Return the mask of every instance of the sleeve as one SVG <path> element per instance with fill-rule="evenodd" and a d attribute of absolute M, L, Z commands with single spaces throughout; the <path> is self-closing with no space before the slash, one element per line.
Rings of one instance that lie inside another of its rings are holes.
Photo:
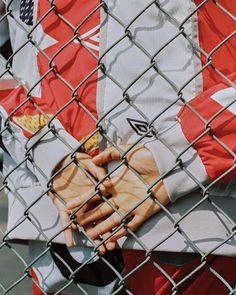
<path fill-rule="evenodd" d="M 212 87 L 191 100 L 185 103 L 177 115 L 175 124 L 169 129 L 154 140 L 147 142 L 145 145 L 152 153 L 162 176 L 165 187 L 172 202 L 196 189 L 205 185 L 210 182 L 221 183 L 227 183 L 236 177 L 235 161 L 236 157 L 236 143 L 235 139 L 236 133 L 236 73 L 230 75 L 231 85 L 225 82 L 220 83 Z"/>
<path fill-rule="evenodd" d="M 37 114 L 31 116 L 30 121 L 27 117 L 27 100 L 26 91 L 23 86 L 18 83 L 5 69 L 5 60 L 0 56 L 0 94 L 1 140 L 1 147 L 10 154 L 17 164 L 28 167 L 38 179 L 43 186 L 47 184 L 57 164 L 67 155 L 78 149 L 80 144 L 77 140 L 66 131 L 58 119 L 53 119 L 49 127 L 50 118 L 47 119 L 43 114 L 35 113 Z M 18 106 L 22 105 L 24 103 L 24 116 L 18 117 L 13 115 L 18 113 Z M 37 126 L 36 130 L 33 126 Z"/>

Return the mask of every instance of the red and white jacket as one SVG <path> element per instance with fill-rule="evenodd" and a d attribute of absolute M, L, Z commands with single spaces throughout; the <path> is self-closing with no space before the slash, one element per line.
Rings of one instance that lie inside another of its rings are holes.
<path fill-rule="evenodd" d="M 39 23 L 35 28 L 21 19 L 20 8 L 16 6 L 8 19 L 14 56 L 12 70 L 18 82 L 14 89 L 7 73 L 1 80 L 1 101 L 2 131 L 7 123 L 14 132 L 3 131 L 2 138 L 5 146 L 16 164 L 4 164 L 12 167 L 22 161 L 22 181 L 18 182 L 17 191 L 28 182 L 30 188 L 36 185 L 41 190 L 49 180 L 56 165 L 62 158 L 75 149 L 96 129 L 97 118 L 104 116 L 103 127 L 110 139 L 117 144 L 133 143 L 140 139 L 151 151 L 164 178 L 164 183 L 172 203 L 168 208 L 177 220 L 202 198 L 197 189 L 201 186 L 218 179 L 223 183 L 212 198 L 231 218 L 227 218 L 207 201 L 198 206 L 195 210 L 180 222 L 181 228 L 206 252 L 228 236 L 223 223 L 233 229 L 236 216 L 232 209 L 236 205 L 234 183 L 236 173 L 234 167 L 236 147 L 234 135 L 236 88 L 236 45 L 235 24 L 236 6 L 229 0 L 209 1 L 203 5 L 203 0 L 188 0 L 160 1 L 159 5 L 148 0 L 104 1 L 110 13 L 104 13 L 104 5 L 97 0 L 57 1 L 52 8 L 48 0 L 34 1 L 33 24 Z M 136 234 L 150 247 L 170 236 L 158 249 L 173 251 L 195 251 L 178 232 L 173 233 L 173 221 L 162 212 L 146 223 Z M 92 155 L 98 151 L 99 137 L 95 133 L 82 147 Z M 220 254 L 236 255 L 235 241 L 229 241 L 214 252 Z M 139 244 L 128 237 L 123 243 L 124 247 L 140 248 Z M 29 147 L 34 163 L 26 158 L 26 151 Z M 157 138 L 149 131 L 149 126 L 155 127 Z M 24 238 L 37 238 L 31 231 Z M 11 235 L 22 239 L 22 231 Z M 221 177 L 229 168 L 233 171 Z M 57 241 L 63 241 L 62 235 Z M 197 12 L 190 14 L 198 7 Z"/>

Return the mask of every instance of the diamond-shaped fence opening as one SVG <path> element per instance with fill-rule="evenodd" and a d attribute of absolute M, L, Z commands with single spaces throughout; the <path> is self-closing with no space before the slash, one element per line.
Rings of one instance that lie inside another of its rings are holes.
<path fill-rule="evenodd" d="M 0 232 L 1 236 L 0 255 L 0 294 L 31 294 L 31 284 L 35 294 L 165 294 L 236 294 L 233 262 L 236 254 L 235 173 L 236 148 L 234 143 L 236 87 L 236 4 L 235 0 L 186 0 L 182 1 L 160 0 L 113 0 L 99 1 L 5 0 L 0 2 L 0 112 L 2 157 L 1 162 L 2 180 L 0 202 Z"/>

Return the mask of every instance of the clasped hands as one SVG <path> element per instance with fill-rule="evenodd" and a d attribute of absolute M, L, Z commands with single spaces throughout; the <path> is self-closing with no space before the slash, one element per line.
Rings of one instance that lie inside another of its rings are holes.
<path fill-rule="evenodd" d="M 58 169 L 65 167 L 53 180 L 53 190 L 56 194 L 50 194 L 51 197 L 59 213 L 62 224 L 65 228 L 64 233 L 67 246 L 70 247 L 74 245 L 72 231 L 77 228 L 75 224 L 68 225 L 70 222 L 71 209 L 75 210 L 75 220 L 79 225 L 83 226 L 87 234 L 97 244 L 104 240 L 104 242 L 99 248 L 100 255 L 106 252 L 104 251 L 114 249 L 118 239 L 128 234 L 127 228 L 134 231 L 148 219 L 153 215 L 160 211 L 160 206 L 153 199 L 157 199 L 162 205 L 168 205 L 169 199 L 162 181 L 157 181 L 160 177 L 159 172 L 154 159 L 150 151 L 142 145 L 131 149 L 126 155 L 126 164 L 124 164 L 118 169 L 116 174 L 112 174 L 110 178 L 106 177 L 107 171 L 102 167 L 109 162 L 120 160 L 121 153 L 113 147 L 108 148 L 93 158 L 84 153 L 76 153 L 76 161 L 80 164 L 72 163 L 66 167 L 67 163 L 71 160 L 69 156 L 63 160 L 57 168 Z M 99 186 L 100 194 L 95 194 L 95 187 L 98 180 L 101 184 Z M 132 146 L 127 145 L 123 145 L 119 148 L 125 152 Z M 119 228 L 119 226 L 125 219 L 125 226 Z M 152 197 L 148 193 L 151 186 Z M 60 196 L 64 203 L 60 200 L 55 195 Z M 102 199 L 101 193 L 108 201 Z"/>

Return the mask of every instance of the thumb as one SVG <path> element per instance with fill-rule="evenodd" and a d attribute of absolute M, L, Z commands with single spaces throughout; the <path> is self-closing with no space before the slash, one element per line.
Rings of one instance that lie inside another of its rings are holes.
<path fill-rule="evenodd" d="M 93 163 L 96 165 L 103 165 L 103 164 L 111 161 L 115 161 L 120 160 L 121 156 L 121 154 L 117 149 L 113 147 L 109 147 L 99 154 L 92 159 Z"/>

